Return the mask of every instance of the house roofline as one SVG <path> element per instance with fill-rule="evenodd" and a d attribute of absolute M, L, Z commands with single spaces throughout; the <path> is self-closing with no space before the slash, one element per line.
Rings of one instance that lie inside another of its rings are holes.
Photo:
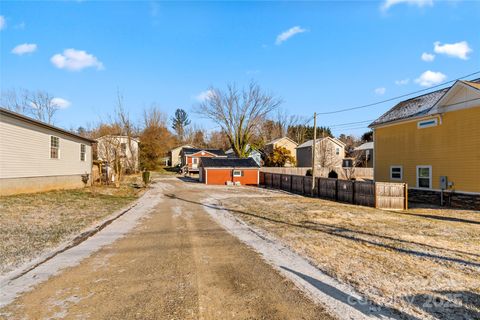
<path fill-rule="evenodd" d="M 275 144 L 276 142 L 281 140 L 283 139 L 287 139 L 292 142 L 298 146 L 299 144 L 292 139 L 287 136 L 285 136 L 278 138 L 274 139 L 264 145 L 266 145 Z"/>
<path fill-rule="evenodd" d="M 69 136 L 91 143 L 96 143 L 96 140 L 90 139 L 76 134 L 55 126 L 46 123 L 26 116 L 6 109 L 0 106 L 0 114 L 3 116 L 8 116 L 34 125 L 54 131 Z"/>
<path fill-rule="evenodd" d="M 208 169 L 255 169 L 259 170 L 261 168 L 257 166 L 251 167 L 232 167 L 234 166 L 226 167 L 208 167 L 198 166 L 200 167 L 207 170 Z"/>

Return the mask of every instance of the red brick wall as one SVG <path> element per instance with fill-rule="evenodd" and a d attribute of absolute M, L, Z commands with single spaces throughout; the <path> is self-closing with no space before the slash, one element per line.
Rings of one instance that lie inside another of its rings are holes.
<path fill-rule="evenodd" d="M 233 177 L 233 169 L 208 169 L 206 170 L 208 177 L 206 180 L 208 185 L 225 185 L 227 181 L 231 181 L 235 182 L 239 181 L 243 185 L 258 185 L 258 177 L 259 169 L 243 169 L 243 177 Z"/>

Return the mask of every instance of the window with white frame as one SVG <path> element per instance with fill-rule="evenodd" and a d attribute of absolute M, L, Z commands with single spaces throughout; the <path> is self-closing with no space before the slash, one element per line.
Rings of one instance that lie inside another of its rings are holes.
<path fill-rule="evenodd" d="M 192 158 L 192 164 L 198 164 L 198 158 Z"/>
<path fill-rule="evenodd" d="M 390 167 L 390 179 L 393 180 L 402 180 L 403 176 L 403 167 L 401 166 L 396 165 Z"/>
<path fill-rule="evenodd" d="M 241 177 L 243 174 L 242 170 L 233 170 L 233 177 Z"/>
<path fill-rule="evenodd" d="M 432 167 L 430 166 L 417 166 L 417 187 L 420 188 L 432 188 Z"/>
<path fill-rule="evenodd" d="M 340 148 L 337 147 L 336 150 L 336 155 L 339 155 L 340 153 Z"/>
<path fill-rule="evenodd" d="M 417 122 L 417 128 L 421 129 L 422 128 L 426 128 L 436 126 L 438 125 L 438 119 L 436 118 L 432 119 L 424 120 Z"/>
<path fill-rule="evenodd" d="M 53 159 L 58 159 L 59 157 L 59 152 L 60 148 L 59 141 L 59 137 L 53 136 L 51 136 L 50 145 L 50 158 Z"/>
<path fill-rule="evenodd" d="M 86 145 L 82 144 L 80 146 L 80 159 L 81 161 L 85 161 L 86 159 Z"/>

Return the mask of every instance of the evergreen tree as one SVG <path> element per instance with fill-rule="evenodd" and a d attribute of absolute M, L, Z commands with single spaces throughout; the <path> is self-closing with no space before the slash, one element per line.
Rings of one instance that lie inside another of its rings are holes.
<path fill-rule="evenodd" d="M 191 122 L 186 111 L 180 108 L 178 108 L 175 112 L 175 116 L 171 118 L 172 124 L 172 128 L 176 133 L 178 138 L 182 143 L 184 139 L 185 129 Z"/>

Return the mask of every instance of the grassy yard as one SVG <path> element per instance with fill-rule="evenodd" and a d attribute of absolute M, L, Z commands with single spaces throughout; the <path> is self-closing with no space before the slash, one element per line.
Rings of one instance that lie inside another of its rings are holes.
<path fill-rule="evenodd" d="M 85 228 L 97 223 L 115 211 L 127 205 L 137 198 L 137 193 L 128 183 L 138 182 L 139 177 L 127 177 L 126 182 L 120 188 L 106 187 L 99 187 L 70 190 L 55 191 L 40 193 L 0 197 L 0 275 L 10 271 L 24 263 L 53 248 L 62 242 L 72 238 Z"/>
<path fill-rule="evenodd" d="M 287 245 L 308 258 L 323 271 L 340 280 L 350 284 L 377 305 L 389 306 L 420 318 L 438 317 L 446 319 L 480 319 L 480 212 L 429 208 L 418 208 L 403 212 L 393 212 L 291 195 L 282 195 L 278 197 L 260 197 L 250 198 L 234 197 L 224 200 L 222 204 L 240 218 L 248 223 L 266 230 L 284 241 Z"/>

